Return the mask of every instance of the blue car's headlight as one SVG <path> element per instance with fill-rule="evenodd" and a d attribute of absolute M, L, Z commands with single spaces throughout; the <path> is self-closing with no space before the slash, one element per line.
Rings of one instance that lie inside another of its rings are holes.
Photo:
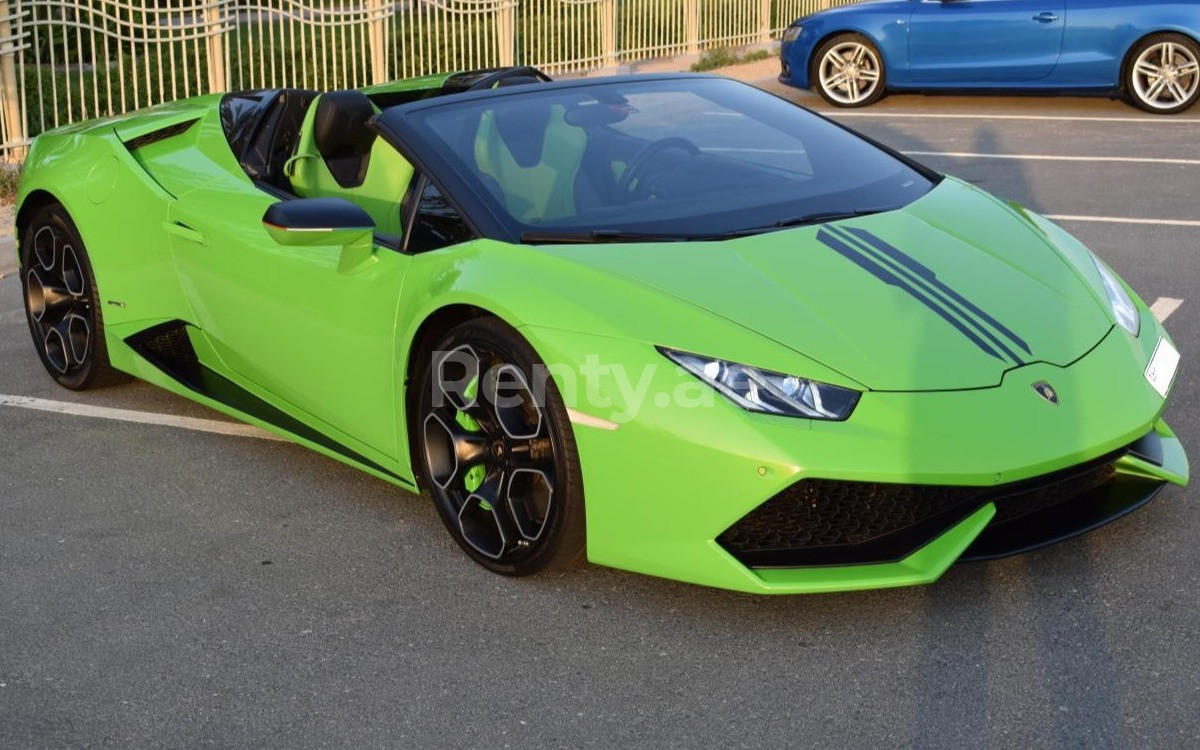
<path fill-rule="evenodd" d="M 1140 331 L 1140 316 L 1136 306 L 1123 285 L 1117 278 L 1113 271 L 1093 255 L 1093 259 L 1099 272 L 1114 315 L 1118 323 L 1126 330 L 1136 337 Z"/>
<path fill-rule="evenodd" d="M 786 44 L 792 42 L 799 36 L 802 31 L 803 27 L 802 25 L 794 25 L 787 27 L 783 33 L 781 41 Z"/>
<path fill-rule="evenodd" d="M 717 390 L 740 407 L 750 411 L 805 418 L 838 421 L 848 418 L 854 409 L 861 394 L 856 391 L 794 376 L 709 357 L 658 347 L 661 353 Z"/>

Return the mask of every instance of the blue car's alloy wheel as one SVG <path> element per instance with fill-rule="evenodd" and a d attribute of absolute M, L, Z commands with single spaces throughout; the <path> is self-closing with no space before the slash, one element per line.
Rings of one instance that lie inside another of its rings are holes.
<path fill-rule="evenodd" d="M 885 94 L 886 74 L 879 51 L 867 38 L 857 34 L 844 34 L 833 38 L 821 46 L 814 57 L 812 80 L 818 93 L 829 102 L 839 107 L 850 108 L 867 106 L 879 100 Z"/>
<path fill-rule="evenodd" d="M 1127 75 L 1127 90 L 1134 103 L 1147 111 L 1163 114 L 1171 114 L 1183 111 L 1193 105 L 1200 96 L 1200 46 L 1187 37 L 1175 34 L 1164 34 L 1151 37 L 1138 45 L 1131 51 Z"/>

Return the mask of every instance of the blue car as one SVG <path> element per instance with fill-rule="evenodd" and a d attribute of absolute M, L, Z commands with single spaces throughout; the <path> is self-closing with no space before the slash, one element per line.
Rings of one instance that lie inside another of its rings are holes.
<path fill-rule="evenodd" d="M 1134 104 L 1153 113 L 1170 114 L 1184 111 L 1200 97 L 1200 0 L 886 0 L 860 3 L 822 11 L 797 20 L 785 32 L 781 49 L 782 83 L 813 90 L 838 107 L 862 107 L 876 102 L 889 91 L 980 90 L 1071 92 L 1126 97 Z"/>

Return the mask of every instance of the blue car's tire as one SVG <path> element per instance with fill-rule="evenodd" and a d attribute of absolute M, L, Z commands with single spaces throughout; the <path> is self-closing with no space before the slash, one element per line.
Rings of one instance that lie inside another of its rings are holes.
<path fill-rule="evenodd" d="M 1182 34 L 1166 33 L 1149 36 L 1133 47 L 1126 59 L 1124 89 L 1132 103 L 1142 109 L 1157 114 L 1176 114 L 1193 106 L 1200 97 L 1200 43 Z"/>
<path fill-rule="evenodd" d="M 585 535 L 582 477 L 572 427 L 563 400 L 535 351 L 517 331 L 496 318 L 473 319 L 451 329 L 423 356 L 414 440 L 420 445 L 417 458 L 419 475 L 448 531 L 467 555 L 492 572 L 516 577 L 570 566 L 584 559 Z"/>
<path fill-rule="evenodd" d="M 811 63 L 810 78 L 812 86 L 827 102 L 841 108 L 855 108 L 868 106 L 880 100 L 886 94 L 886 72 L 882 56 L 873 42 L 863 35 L 850 33 L 836 36 L 824 42 L 817 48 Z"/>
<path fill-rule="evenodd" d="M 100 299 L 91 262 L 78 230 L 64 208 L 56 203 L 39 208 L 21 233 L 21 280 L 28 325 L 39 358 L 46 369 L 59 385 L 72 390 L 82 390 L 120 384 L 132 378 L 110 366 L 106 347 Z"/>

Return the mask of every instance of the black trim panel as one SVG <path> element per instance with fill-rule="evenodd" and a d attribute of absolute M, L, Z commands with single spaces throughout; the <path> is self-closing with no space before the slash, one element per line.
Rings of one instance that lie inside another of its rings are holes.
<path fill-rule="evenodd" d="M 188 323 L 176 320 L 160 324 L 126 338 L 124 342 L 149 362 L 169 376 L 193 391 L 247 415 L 270 424 L 295 436 L 321 446 L 361 465 L 383 474 L 410 488 L 416 489 L 414 484 L 309 426 L 258 397 L 202 364 L 199 360 L 187 334 Z"/>
<path fill-rule="evenodd" d="M 991 523 L 961 555 L 960 560 L 971 561 L 995 559 L 1028 552 L 1082 535 L 1131 513 L 1151 501 L 1165 486 L 1166 482 L 1119 475 L 1111 481 L 1065 502 L 1005 523 Z"/>

